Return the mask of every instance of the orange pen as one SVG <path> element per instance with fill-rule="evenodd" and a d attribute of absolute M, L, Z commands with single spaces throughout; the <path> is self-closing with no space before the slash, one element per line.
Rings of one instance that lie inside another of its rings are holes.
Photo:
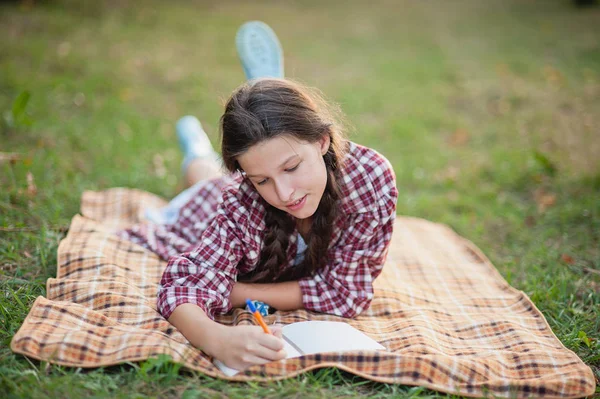
<path fill-rule="evenodd" d="M 268 327 L 264 321 L 260 313 L 255 307 L 251 300 L 247 298 L 246 303 L 248 307 L 254 316 L 256 320 L 263 329 L 264 332 L 268 334 L 272 334 Z"/>

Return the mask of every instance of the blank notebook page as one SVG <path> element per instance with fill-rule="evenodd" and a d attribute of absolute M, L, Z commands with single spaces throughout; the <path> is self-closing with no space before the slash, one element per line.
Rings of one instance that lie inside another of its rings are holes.
<path fill-rule="evenodd" d="M 304 354 L 359 350 L 385 350 L 386 348 L 365 334 L 346 323 L 340 322 L 316 321 L 309 321 L 290 324 L 285 326 L 282 330 L 284 338 Z"/>

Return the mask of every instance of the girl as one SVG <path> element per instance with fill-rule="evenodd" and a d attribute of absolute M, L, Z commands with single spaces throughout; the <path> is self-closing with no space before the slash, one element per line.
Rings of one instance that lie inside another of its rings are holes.
<path fill-rule="evenodd" d="M 304 309 L 352 318 L 367 309 L 373 296 L 372 282 L 380 273 L 386 257 L 394 223 L 397 195 L 394 172 L 389 162 L 380 153 L 346 140 L 332 110 L 315 91 L 286 79 L 263 78 L 252 80 L 238 88 L 228 100 L 220 122 L 222 159 L 228 175 L 219 175 L 214 153 L 198 122 L 188 116 L 179 123 L 180 140 L 198 144 L 184 162 L 190 183 L 202 177 L 182 198 L 178 196 L 171 204 L 171 220 L 134 226 L 120 235 L 151 249 L 169 262 L 159 284 L 158 309 L 192 344 L 230 367 L 238 369 L 285 358 L 279 329 L 274 329 L 274 335 L 264 334 L 259 326 L 224 326 L 213 321 L 214 316 L 242 306 L 247 298 L 258 300 L 280 310 Z"/>

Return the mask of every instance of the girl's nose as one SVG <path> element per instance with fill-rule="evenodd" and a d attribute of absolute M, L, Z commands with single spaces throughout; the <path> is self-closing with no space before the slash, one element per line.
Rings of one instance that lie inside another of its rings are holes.
<path fill-rule="evenodd" d="M 280 181 L 276 183 L 276 190 L 279 200 L 285 204 L 293 200 L 293 197 L 292 197 L 294 190 L 291 185 L 284 181 Z"/>

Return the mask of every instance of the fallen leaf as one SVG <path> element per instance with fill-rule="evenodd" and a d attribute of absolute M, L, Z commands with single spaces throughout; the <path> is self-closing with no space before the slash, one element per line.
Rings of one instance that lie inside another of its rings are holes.
<path fill-rule="evenodd" d="M 583 271 L 587 273 L 591 273 L 593 274 L 600 275 L 600 270 L 598 270 L 586 267 L 583 267 Z"/>
<path fill-rule="evenodd" d="M 16 264 L 5 263 L 1 265 L 0 266 L 0 271 L 6 272 L 8 274 L 13 272 L 16 270 L 17 266 Z"/>
<path fill-rule="evenodd" d="M 535 190 L 534 197 L 535 201 L 537 204 L 538 212 L 542 213 L 546 211 L 549 207 L 553 206 L 556 202 L 556 194 L 546 192 L 542 189 Z"/>
<path fill-rule="evenodd" d="M 469 141 L 470 137 L 470 136 L 466 129 L 461 128 L 457 128 L 454 132 L 449 138 L 447 143 L 453 146 L 461 146 L 465 144 Z"/>
<path fill-rule="evenodd" d="M 37 195 L 37 188 L 34 182 L 34 178 L 32 173 L 31 172 L 27 172 L 27 194 L 29 197 L 33 197 Z"/>
<path fill-rule="evenodd" d="M 566 254 L 562 254 L 561 256 L 561 260 L 566 263 L 569 264 L 574 264 L 575 262 L 575 260 L 570 256 Z"/>
<path fill-rule="evenodd" d="M 24 251 L 24 256 L 28 258 L 32 258 L 32 256 L 28 251 Z"/>
<path fill-rule="evenodd" d="M 74 105 L 75 105 L 78 107 L 82 106 L 85 102 L 86 98 L 84 93 L 80 92 L 79 92 L 74 96 L 73 101 Z"/>
<path fill-rule="evenodd" d="M 18 153 L 17 153 L 0 152 L 0 162 L 8 162 L 6 161 L 13 163 L 18 160 L 21 159 L 22 155 Z"/>

